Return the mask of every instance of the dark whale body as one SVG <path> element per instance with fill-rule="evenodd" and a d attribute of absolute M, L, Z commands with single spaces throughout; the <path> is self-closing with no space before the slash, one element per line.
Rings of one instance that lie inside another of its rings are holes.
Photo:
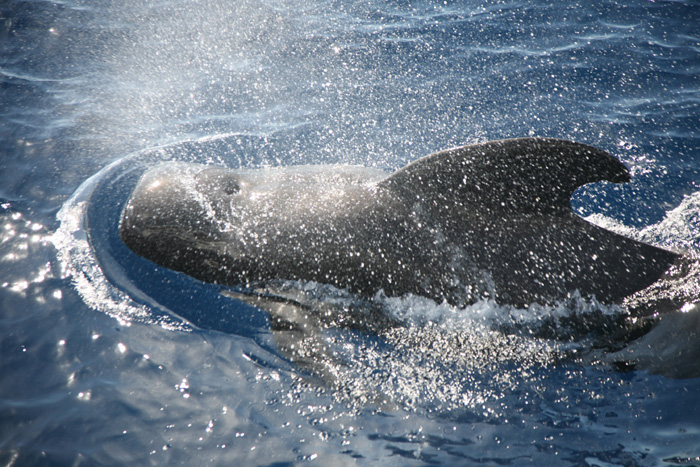
<path fill-rule="evenodd" d="M 204 281 L 230 285 L 245 285 L 277 279 L 317 281 L 372 297 L 379 290 L 390 296 L 414 294 L 460 305 L 488 296 L 500 303 L 523 305 L 533 302 L 549 303 L 577 291 L 605 303 L 616 303 L 656 282 L 680 255 L 627 238 L 586 222 L 570 210 L 570 196 L 581 185 L 602 181 L 621 183 L 631 180 L 628 169 L 608 153 L 584 144 L 555 139 L 524 138 L 484 143 L 443 151 L 420 159 L 392 174 L 353 166 L 306 166 L 270 169 L 240 170 L 173 163 L 152 168 L 141 178 L 124 210 L 120 225 L 120 237 L 132 251 L 160 265 L 183 272 Z"/>

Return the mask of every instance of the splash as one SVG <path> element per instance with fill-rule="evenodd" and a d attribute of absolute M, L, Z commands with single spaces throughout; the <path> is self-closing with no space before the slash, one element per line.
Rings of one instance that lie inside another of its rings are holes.
<path fill-rule="evenodd" d="M 272 335 L 279 352 L 294 363 L 321 387 L 330 389 L 335 398 L 352 407 L 377 407 L 383 410 L 396 409 L 435 412 L 467 412 L 486 417 L 500 417 L 504 412 L 504 400 L 514 393 L 522 394 L 520 401 L 525 404 L 537 397 L 535 388 L 549 370 L 575 363 L 591 341 L 583 334 L 573 335 L 571 323 L 589 319 L 602 326 L 601 314 L 613 321 L 623 315 L 619 308 L 607 308 L 573 295 L 568 302 L 549 307 L 541 306 L 529 316 L 526 311 L 484 300 L 461 308 L 417 296 L 387 297 L 381 292 L 371 299 L 365 299 L 327 285 L 306 282 L 280 281 L 247 293 L 224 290 L 224 295 L 248 302 L 270 313 Z M 591 334 L 597 329 L 592 327 L 584 332 Z"/>

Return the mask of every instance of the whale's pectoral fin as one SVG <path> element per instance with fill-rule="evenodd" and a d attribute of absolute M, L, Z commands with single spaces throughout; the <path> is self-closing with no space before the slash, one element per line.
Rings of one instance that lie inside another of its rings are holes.
<path fill-rule="evenodd" d="M 336 374 L 331 370 L 344 362 L 332 348 L 336 339 L 332 337 L 334 329 L 340 328 L 355 331 L 357 336 L 364 335 L 372 339 L 387 330 L 402 325 L 391 317 L 379 306 L 370 301 L 358 300 L 356 296 L 351 300 L 330 300 L 323 294 L 317 297 L 307 289 L 297 289 L 290 283 L 273 283 L 251 289 L 222 289 L 221 294 L 259 308 L 269 313 L 270 329 L 278 349 L 282 354 L 296 364 L 328 382 L 335 381 Z"/>
<path fill-rule="evenodd" d="M 622 163 L 606 152 L 591 146 L 566 140 L 546 138 L 519 138 L 476 144 L 443 151 L 422 158 L 405 167 L 383 181 L 381 185 L 399 192 L 404 196 L 413 196 L 418 199 L 431 201 L 437 205 L 467 206 L 472 210 L 494 214 L 500 212 L 529 214 L 534 213 L 570 213 L 570 197 L 577 188 L 586 184 L 601 181 L 620 183 L 630 182 L 630 173 Z"/>
<path fill-rule="evenodd" d="M 271 282 L 262 287 L 251 289 L 222 289 L 220 294 L 239 300 L 268 312 L 270 316 L 271 326 L 274 331 L 285 331 L 306 333 L 316 328 L 339 327 L 376 335 L 382 330 L 399 325 L 396 321 L 385 313 L 383 309 L 370 301 L 354 300 L 327 301 L 325 296 L 315 297 L 307 291 L 295 288 L 288 284 Z"/>

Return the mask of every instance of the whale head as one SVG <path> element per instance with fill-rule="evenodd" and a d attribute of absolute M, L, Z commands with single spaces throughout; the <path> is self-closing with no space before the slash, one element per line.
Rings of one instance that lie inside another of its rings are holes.
<path fill-rule="evenodd" d="M 225 214 L 232 197 L 240 192 L 240 183 L 235 173 L 224 168 L 190 164 L 172 163 L 158 166 L 148 171 L 139 181 L 123 211 L 120 223 L 120 235 L 123 242 L 134 252 L 160 265 L 179 270 L 200 269 L 202 262 L 225 267 L 223 256 L 218 245 L 225 240 Z"/>

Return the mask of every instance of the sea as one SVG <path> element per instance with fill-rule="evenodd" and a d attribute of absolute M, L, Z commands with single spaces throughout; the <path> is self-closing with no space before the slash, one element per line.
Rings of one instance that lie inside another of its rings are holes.
<path fill-rule="evenodd" d="M 164 160 L 246 168 L 348 163 L 391 172 L 427 154 L 451 147 L 506 138 L 537 136 L 576 140 L 611 152 L 631 169 L 631 184 L 590 184 L 573 193 L 572 210 L 593 223 L 698 258 L 700 229 L 700 2 L 696 0 L 561 1 L 509 0 L 5 0 L 0 3 L 0 466 L 176 465 L 267 466 L 559 465 L 568 466 L 700 466 L 700 310 L 696 296 L 658 320 L 652 331 L 622 339 L 616 327 L 626 310 L 574 296 L 562 303 L 516 308 L 485 299 L 461 308 L 415 296 L 389 297 L 380 292 L 368 301 L 399 325 L 378 331 L 330 325 L 318 318 L 318 310 L 338 315 L 367 299 L 317 283 L 277 284 L 308 317 L 300 332 L 279 332 L 266 308 L 242 299 L 238 292 L 162 268 L 130 252 L 118 238 L 119 215 L 141 173 Z"/>

